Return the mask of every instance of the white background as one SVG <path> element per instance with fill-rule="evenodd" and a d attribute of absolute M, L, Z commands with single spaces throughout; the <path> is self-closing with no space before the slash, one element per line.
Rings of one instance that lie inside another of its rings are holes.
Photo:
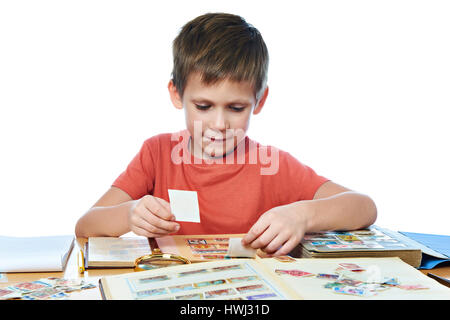
<path fill-rule="evenodd" d="M 442 234 L 450 234 L 449 168 L 450 46 L 450 5 L 448 1 L 241 1 L 170 1 L 163 4 L 151 1 L 0 1 L 0 235 L 23 236 L 73 234 L 76 221 L 109 187 L 137 152 L 144 140 L 156 134 L 184 129 L 184 113 L 172 107 L 166 90 L 172 66 L 171 43 L 183 24 L 203 13 L 220 11 L 239 14 L 261 31 L 270 52 L 269 84 L 270 94 L 262 113 L 252 118 L 248 135 L 254 140 L 286 150 L 321 174 L 340 184 L 371 196 L 378 206 L 378 225 L 396 230 Z"/>

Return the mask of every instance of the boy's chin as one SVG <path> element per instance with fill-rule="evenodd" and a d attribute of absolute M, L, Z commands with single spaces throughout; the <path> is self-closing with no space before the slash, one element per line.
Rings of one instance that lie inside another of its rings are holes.
<path fill-rule="evenodd" d="M 227 154 L 232 153 L 235 148 L 235 146 L 228 146 L 228 148 L 227 148 L 224 146 L 219 146 L 211 147 L 211 145 L 210 145 L 203 148 L 203 154 L 209 157 L 214 158 L 218 158 L 225 157 Z"/>
<path fill-rule="evenodd" d="M 231 151 L 231 150 L 229 151 L 221 149 L 214 149 L 212 150 L 204 150 L 204 152 L 203 152 L 207 157 L 214 158 L 220 158 L 224 157 L 227 153 Z"/>

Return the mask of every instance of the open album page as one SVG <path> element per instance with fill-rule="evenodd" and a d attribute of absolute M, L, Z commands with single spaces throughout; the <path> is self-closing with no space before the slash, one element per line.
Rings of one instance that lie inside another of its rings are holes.
<path fill-rule="evenodd" d="M 222 300 L 233 299 L 241 300 L 276 299 L 301 299 L 293 291 L 277 281 L 269 280 L 271 276 L 253 259 L 231 259 L 220 261 L 213 261 L 132 273 L 125 275 L 112 276 L 102 279 L 102 283 L 105 295 L 109 299 L 184 299 L 188 300 L 207 299 L 218 299 Z"/>
<path fill-rule="evenodd" d="M 88 267 L 119 267 L 134 266 L 135 259 L 144 255 L 152 253 L 151 252 L 150 246 L 147 238 L 143 237 L 93 237 L 88 239 Z"/>

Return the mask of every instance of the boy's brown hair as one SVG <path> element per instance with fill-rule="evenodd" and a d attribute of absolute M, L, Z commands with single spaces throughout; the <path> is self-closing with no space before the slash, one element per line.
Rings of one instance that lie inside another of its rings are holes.
<path fill-rule="evenodd" d="M 202 75 L 202 79 L 205 84 L 212 84 L 220 80 L 228 78 L 233 81 L 248 81 L 253 84 L 257 100 L 266 86 L 268 67 L 268 51 L 260 32 L 241 17 L 236 15 L 224 13 L 209 13 L 200 16 L 185 24 L 173 42 L 173 62 L 172 81 L 182 97 L 189 75 L 193 72 L 198 72 Z"/>

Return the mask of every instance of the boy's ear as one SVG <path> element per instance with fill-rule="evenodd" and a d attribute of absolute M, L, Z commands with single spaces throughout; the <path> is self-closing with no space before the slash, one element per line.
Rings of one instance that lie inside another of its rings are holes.
<path fill-rule="evenodd" d="M 170 80 L 168 84 L 168 87 L 170 98 L 174 106 L 178 109 L 182 109 L 183 107 L 182 99 L 181 98 L 179 94 L 177 89 L 172 80 Z"/>
<path fill-rule="evenodd" d="M 262 95 L 253 111 L 254 116 L 255 115 L 261 112 L 262 109 L 266 101 L 268 95 L 269 89 L 267 85 Z"/>

